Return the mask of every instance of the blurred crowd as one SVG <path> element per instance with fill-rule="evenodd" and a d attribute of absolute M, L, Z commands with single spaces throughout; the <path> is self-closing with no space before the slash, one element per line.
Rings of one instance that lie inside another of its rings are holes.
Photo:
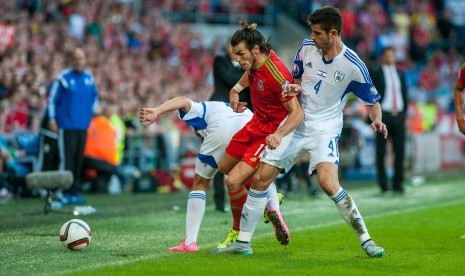
<path fill-rule="evenodd" d="M 41 112 L 51 83 L 60 71 L 68 66 L 68 52 L 78 46 L 84 50 L 87 56 L 89 70 L 95 75 L 101 101 L 118 104 L 120 115 L 125 116 L 137 111 L 141 103 L 155 105 L 172 97 L 181 92 L 192 98 L 206 98 L 211 91 L 211 85 L 204 83 L 209 73 L 213 56 L 212 49 L 204 49 L 200 37 L 190 31 L 188 26 L 181 24 L 174 26 L 169 23 L 155 10 L 142 16 L 132 13 L 130 5 L 116 1 L 100 1 L 82 0 L 80 1 L 41 1 L 42 6 L 38 6 L 38 1 L 2 1 L 0 5 L 2 23 L 0 30 L 11 29 L 12 39 L 2 39 L 1 50 L 0 90 L 3 109 L 0 124 L 0 131 L 8 133 L 20 129 L 35 129 L 37 122 L 27 120 L 28 116 Z"/>
<path fill-rule="evenodd" d="M 417 116 L 418 108 L 422 113 L 432 108 L 436 113 L 447 112 L 453 112 L 453 89 L 460 65 L 464 62 L 465 45 L 465 1 L 455 0 L 361 0 L 354 1 L 344 0 L 319 0 L 307 1 L 300 0 L 291 2 L 285 1 L 279 1 L 280 7 L 307 27 L 306 18 L 314 10 L 325 5 L 331 5 L 339 8 L 344 20 L 342 35 L 344 43 L 356 51 L 368 66 L 377 62 L 382 49 L 387 46 L 395 47 L 397 64 L 407 75 L 411 104 L 410 113 L 411 117 Z M 434 122 L 425 122 L 423 126 L 412 127 L 415 132 L 430 131 L 434 125 Z"/>
<path fill-rule="evenodd" d="M 114 107 L 114 113 L 125 122 L 128 136 L 143 133 L 161 134 L 166 136 L 167 155 L 171 155 L 168 167 L 178 162 L 179 156 L 172 156 L 171 149 L 178 149 L 183 135 L 189 136 L 190 132 L 173 114 L 162 119 L 156 126 L 143 130 L 136 117 L 140 106 L 156 106 L 179 94 L 198 101 L 208 99 L 212 91 L 212 65 L 214 56 L 223 50 L 223 40 L 206 47 L 201 36 L 191 30 L 189 23 L 173 23 L 166 18 L 165 11 L 198 10 L 210 13 L 221 12 L 237 12 L 251 14 L 261 14 L 272 3 L 304 23 L 310 11 L 324 5 L 332 5 L 341 9 L 345 23 L 342 36 L 345 43 L 354 49 L 368 64 L 376 62 L 377 56 L 383 47 L 388 45 L 396 47 L 397 62 L 407 73 L 410 90 L 411 120 L 419 120 L 419 124 L 410 128 L 417 132 L 431 131 L 434 127 L 435 114 L 452 111 L 453 85 L 463 58 L 465 39 L 465 1 L 453 0 L 359 0 L 269 1 L 265 0 L 243 1 L 202 0 L 196 1 L 160 0 L 113 0 L 105 1 L 83 0 L 0 0 L 0 138 L 23 131 L 37 134 L 51 84 L 58 73 L 69 65 L 69 52 L 80 46 L 87 55 L 88 69 L 95 75 L 100 101 Z"/>

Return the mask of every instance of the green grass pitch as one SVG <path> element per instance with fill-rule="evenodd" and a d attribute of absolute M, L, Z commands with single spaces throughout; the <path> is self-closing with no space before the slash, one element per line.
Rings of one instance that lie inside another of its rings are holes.
<path fill-rule="evenodd" d="M 355 200 L 364 218 L 372 238 L 386 250 L 386 257 L 371 260 L 366 256 L 353 232 L 340 217 L 332 201 L 328 197 L 309 198 L 302 194 L 286 198 L 281 210 L 291 232 L 291 243 L 287 246 L 281 246 L 274 237 L 271 225 L 260 222 L 252 241 L 253 256 L 211 255 L 210 251 L 227 235 L 231 224 L 231 215 L 213 211 L 211 191 L 208 192 L 207 209 L 198 239 L 199 252 L 192 254 L 171 254 L 166 248 L 178 244 L 184 235 L 185 211 L 187 192 L 166 195 L 154 194 L 111 196 L 106 195 L 88 196 L 89 203 L 98 208 L 98 214 L 76 217 L 87 222 L 93 231 L 91 245 L 83 252 L 72 252 L 63 247 L 58 238 L 59 229 L 64 222 L 74 217 L 70 214 L 42 214 L 42 202 L 38 199 L 25 199 L 9 205 L 0 205 L 0 275 L 213 275 L 322 275 L 465 275 L 465 269 L 465 230 L 465 179 L 461 177 L 451 177 L 443 179 L 429 180 L 424 184 L 413 189 L 413 193 L 407 196 L 377 197 L 377 185 L 360 185 L 356 183 L 343 183 L 344 187 Z"/>

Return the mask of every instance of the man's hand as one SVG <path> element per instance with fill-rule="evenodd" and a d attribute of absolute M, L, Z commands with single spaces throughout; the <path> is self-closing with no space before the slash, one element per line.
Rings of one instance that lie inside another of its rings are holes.
<path fill-rule="evenodd" d="M 296 96 L 297 95 L 301 92 L 301 86 L 298 84 L 288 84 L 284 86 L 283 87 L 283 91 L 281 92 L 281 96 L 284 97 Z"/>
<path fill-rule="evenodd" d="M 274 150 L 275 149 L 279 146 L 281 142 L 282 136 L 276 133 L 272 133 L 266 137 L 266 144 L 270 150 Z"/>
<path fill-rule="evenodd" d="M 387 139 L 388 133 L 387 129 L 385 124 L 378 120 L 377 120 L 371 123 L 371 125 L 372 129 L 376 132 L 383 133 L 384 139 Z"/>
<path fill-rule="evenodd" d="M 144 123 L 145 124 L 144 128 L 146 129 L 154 122 L 155 122 L 158 117 L 158 113 L 157 108 L 141 108 L 140 111 L 139 116 L 140 122 Z"/>
<path fill-rule="evenodd" d="M 236 90 L 232 89 L 230 91 L 230 106 L 233 110 L 234 112 L 238 112 L 239 98 L 238 92 Z"/>
<path fill-rule="evenodd" d="M 458 126 L 459 129 L 462 134 L 465 134 L 465 120 L 464 118 L 458 119 L 460 118 L 457 118 L 457 122 Z"/>
<path fill-rule="evenodd" d="M 55 120 L 51 120 L 48 125 L 49 130 L 55 133 L 59 132 L 58 131 L 58 127 L 57 124 Z"/>
<path fill-rule="evenodd" d="M 239 113 L 243 113 L 247 108 L 247 102 L 238 102 L 235 112 Z"/>

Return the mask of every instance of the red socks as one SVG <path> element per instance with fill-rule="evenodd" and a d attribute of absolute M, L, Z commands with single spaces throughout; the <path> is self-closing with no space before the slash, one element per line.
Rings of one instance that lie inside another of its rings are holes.
<path fill-rule="evenodd" d="M 238 190 L 233 192 L 229 192 L 230 199 L 230 203 L 233 219 L 233 229 L 237 231 L 241 230 L 240 229 L 240 222 L 243 206 L 246 200 L 248 195 L 248 190 L 244 187 L 242 187 Z"/>

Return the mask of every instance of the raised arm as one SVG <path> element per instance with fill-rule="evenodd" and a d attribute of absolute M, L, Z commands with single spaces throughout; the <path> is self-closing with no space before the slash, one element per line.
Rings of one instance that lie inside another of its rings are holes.
<path fill-rule="evenodd" d="M 266 143 L 269 149 L 274 149 L 278 147 L 281 142 L 282 137 L 286 136 L 288 134 L 298 127 L 301 122 L 303 121 L 304 117 L 304 113 L 296 97 L 293 97 L 292 99 L 284 104 L 285 108 L 289 111 L 288 116 L 283 124 L 273 133 L 267 136 Z"/>
<path fill-rule="evenodd" d="M 146 123 L 144 128 L 148 128 L 152 123 L 156 121 L 159 116 L 168 112 L 173 111 L 180 109 L 187 114 L 191 108 L 192 103 L 187 97 L 181 96 L 182 97 L 177 97 L 168 101 L 157 107 L 153 108 L 141 108 L 140 110 L 139 117 L 140 121 Z"/>
<path fill-rule="evenodd" d="M 456 116 L 457 123 L 460 131 L 461 133 L 465 134 L 465 119 L 463 115 L 464 99 L 464 91 L 465 87 L 459 82 L 457 81 L 455 86 L 454 93 L 454 101 Z"/>
<path fill-rule="evenodd" d="M 382 121 L 382 117 L 381 108 L 379 102 L 378 102 L 373 105 L 367 105 L 368 114 L 372 122 L 371 125 L 372 129 L 376 132 L 384 133 L 383 134 L 385 139 L 387 138 L 388 132 L 386 126 Z"/>

